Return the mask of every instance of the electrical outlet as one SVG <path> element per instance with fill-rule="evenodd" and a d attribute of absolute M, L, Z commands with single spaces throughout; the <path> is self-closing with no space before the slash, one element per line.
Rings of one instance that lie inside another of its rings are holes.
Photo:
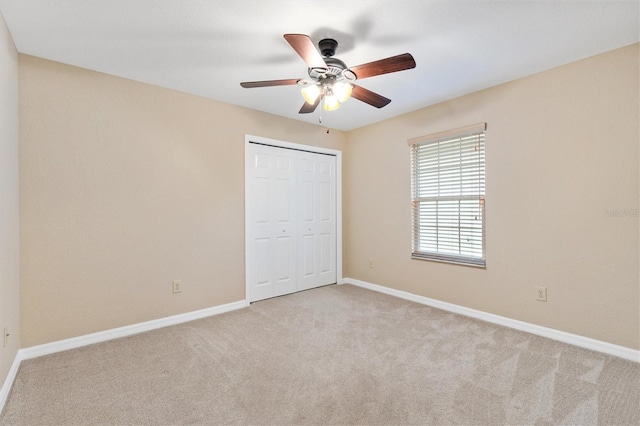
<path fill-rule="evenodd" d="M 546 302 L 547 300 L 547 288 L 545 287 L 536 287 L 536 300 Z"/>
<path fill-rule="evenodd" d="M 172 281 L 172 293 L 174 294 L 181 293 L 182 291 L 182 286 L 181 281 L 177 280 L 173 280 L 175 281 Z"/>
<path fill-rule="evenodd" d="M 373 259 L 369 259 L 368 263 L 368 267 L 371 268 L 375 267 L 374 266 L 373 261 Z"/>
<path fill-rule="evenodd" d="M 8 344 L 9 336 L 10 336 L 9 331 L 7 327 L 6 326 L 3 330 L 3 345 L 5 348 Z"/>

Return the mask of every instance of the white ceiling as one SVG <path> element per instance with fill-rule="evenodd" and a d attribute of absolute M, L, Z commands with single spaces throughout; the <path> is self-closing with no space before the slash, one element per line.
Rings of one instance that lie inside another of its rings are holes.
<path fill-rule="evenodd" d="M 350 130 L 459 96 L 640 41 L 640 10 L 638 1 L 471 1 L 394 0 L 390 1 L 305 0 L 291 1 L 244 0 L 227 1 L 162 0 L 0 0 L 0 10 L 20 52 L 316 124 L 321 110 L 305 115 L 297 114 L 303 102 L 297 86 L 244 89 L 238 84 L 242 81 L 301 78 L 307 76 L 305 63 L 281 36 L 286 33 L 308 34 L 316 42 L 329 36 L 340 43 L 336 56 L 352 66 L 407 52 L 413 55 L 418 65 L 415 69 L 360 80 L 358 84 L 391 99 L 389 106 L 377 109 L 352 98 L 335 112 L 324 113 L 325 124 L 335 129 Z"/>

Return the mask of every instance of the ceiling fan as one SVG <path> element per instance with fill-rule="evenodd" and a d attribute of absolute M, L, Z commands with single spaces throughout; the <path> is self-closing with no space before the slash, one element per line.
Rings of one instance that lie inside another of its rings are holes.
<path fill-rule="evenodd" d="M 308 78 L 244 82 L 240 83 L 241 87 L 248 88 L 293 85 L 300 85 L 305 102 L 299 112 L 300 114 L 313 113 L 322 101 L 324 110 L 331 111 L 337 109 L 341 104 L 351 97 L 378 108 L 386 106 L 391 100 L 374 92 L 354 84 L 355 81 L 374 76 L 415 68 L 416 64 L 411 54 L 407 53 L 375 61 L 349 68 L 343 61 L 333 57 L 338 46 L 338 42 L 333 39 L 323 39 L 318 44 L 319 52 L 308 35 L 300 34 L 285 34 L 284 38 L 305 62 L 308 67 Z"/>

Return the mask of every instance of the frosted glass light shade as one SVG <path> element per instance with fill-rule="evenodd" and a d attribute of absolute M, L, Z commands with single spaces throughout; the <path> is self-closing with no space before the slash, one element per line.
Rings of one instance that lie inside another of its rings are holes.
<path fill-rule="evenodd" d="M 329 96 L 325 96 L 324 101 L 323 109 L 327 111 L 332 111 L 337 109 L 340 107 L 340 103 L 338 99 L 335 95 L 327 95 Z"/>
<path fill-rule="evenodd" d="M 316 84 L 309 84 L 304 86 L 301 90 L 302 95 L 306 102 L 312 105 L 315 103 L 318 97 L 321 93 L 320 87 Z"/>
<path fill-rule="evenodd" d="M 332 89 L 334 94 L 340 103 L 344 102 L 349 99 L 352 93 L 352 85 L 341 81 L 334 83 Z"/>

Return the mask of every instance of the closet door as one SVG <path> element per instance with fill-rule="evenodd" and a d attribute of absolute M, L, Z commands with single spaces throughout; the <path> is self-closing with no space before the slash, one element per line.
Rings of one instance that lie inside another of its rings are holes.
<path fill-rule="evenodd" d="M 246 155 L 246 225 L 247 298 L 251 302 L 337 282 L 336 263 L 337 250 L 336 241 L 336 160 L 335 156 L 248 143 Z"/>
<path fill-rule="evenodd" d="M 298 190 L 297 194 L 299 258 L 298 263 L 299 269 L 297 290 L 303 290 L 329 284 L 336 283 L 336 229 L 335 156 L 306 152 L 298 152 Z"/>
<path fill-rule="evenodd" d="M 247 239 L 248 249 L 247 254 L 248 258 L 247 279 L 251 288 L 251 301 L 259 300 L 295 292 L 297 288 L 296 271 L 296 241 L 297 237 L 295 199 L 296 172 L 295 167 L 295 151 L 254 144 L 249 144 L 246 165 L 248 174 L 246 201 L 250 206 L 245 219 L 249 225 L 250 235 Z"/>

